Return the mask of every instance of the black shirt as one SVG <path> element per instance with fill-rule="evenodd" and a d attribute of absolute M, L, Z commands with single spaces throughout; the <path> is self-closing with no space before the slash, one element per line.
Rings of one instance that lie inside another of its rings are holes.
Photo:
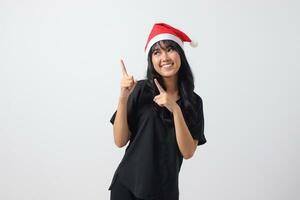
<path fill-rule="evenodd" d="M 158 197 L 160 193 L 167 192 L 171 193 L 175 196 L 179 197 L 178 178 L 179 172 L 182 164 L 183 158 L 177 143 L 173 118 L 173 114 L 167 108 L 158 106 L 153 100 L 154 96 L 150 81 L 146 80 L 139 80 L 136 86 L 128 98 L 127 105 L 127 117 L 128 125 L 131 135 L 128 146 L 126 147 L 125 154 L 115 173 L 109 189 L 111 190 L 116 178 L 138 198 L 147 199 Z M 197 115 L 195 123 L 192 124 L 186 121 L 189 130 L 193 138 L 199 140 L 198 145 L 206 143 L 206 139 L 204 135 L 204 124 L 202 100 L 200 96 L 193 92 L 196 97 L 197 103 L 195 111 Z M 115 111 L 110 120 L 113 125 L 117 111 Z M 181 98 L 175 102 L 182 108 L 182 100 Z M 163 116 L 169 116 L 169 121 L 165 120 Z"/>

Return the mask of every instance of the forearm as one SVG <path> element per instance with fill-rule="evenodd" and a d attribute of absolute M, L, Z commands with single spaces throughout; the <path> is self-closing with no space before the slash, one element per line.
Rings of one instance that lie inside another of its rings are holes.
<path fill-rule="evenodd" d="M 179 107 L 177 103 L 173 111 L 173 115 L 175 127 L 176 137 L 179 148 L 184 158 L 187 159 L 193 156 L 195 149 L 195 143 L 191 134 L 187 126 L 185 121 L 180 107 Z"/>
<path fill-rule="evenodd" d="M 129 131 L 127 117 L 127 104 L 128 98 L 124 97 L 119 97 L 119 101 L 116 115 L 113 127 L 114 140 L 115 144 L 119 147 L 123 147 L 128 141 L 129 137 Z"/>

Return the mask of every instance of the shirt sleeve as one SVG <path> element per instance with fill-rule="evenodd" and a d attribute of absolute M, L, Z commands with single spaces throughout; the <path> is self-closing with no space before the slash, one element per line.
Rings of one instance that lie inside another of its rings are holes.
<path fill-rule="evenodd" d="M 196 123 L 190 128 L 190 132 L 193 138 L 198 140 L 198 145 L 201 145 L 206 143 L 206 139 L 204 133 L 204 120 L 203 107 L 203 103 L 201 97 L 200 97 L 198 102 L 197 107 L 195 110 L 197 111 Z"/>
<path fill-rule="evenodd" d="M 138 81 L 138 82 L 131 94 L 129 95 L 127 103 L 127 116 L 128 126 L 131 133 L 134 134 L 136 129 L 134 121 L 135 123 L 136 121 L 136 112 L 138 108 L 138 101 L 141 91 L 141 81 Z M 117 110 L 116 109 L 110 119 L 111 124 L 114 124 L 115 119 L 117 112 Z"/>

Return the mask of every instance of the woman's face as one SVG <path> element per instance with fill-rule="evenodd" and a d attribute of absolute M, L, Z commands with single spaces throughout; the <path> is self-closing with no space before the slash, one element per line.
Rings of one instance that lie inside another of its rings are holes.
<path fill-rule="evenodd" d="M 153 52 L 151 57 L 153 65 L 157 73 L 158 73 L 163 77 L 169 77 L 176 76 L 178 71 L 179 71 L 181 64 L 180 56 L 177 51 L 175 51 L 170 45 L 169 47 L 165 45 L 161 40 L 159 43 L 161 45 L 156 45 Z"/>

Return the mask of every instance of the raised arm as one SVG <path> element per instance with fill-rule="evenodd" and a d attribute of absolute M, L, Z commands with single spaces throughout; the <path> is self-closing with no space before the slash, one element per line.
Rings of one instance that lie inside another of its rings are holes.
<path fill-rule="evenodd" d="M 137 82 L 137 81 L 133 79 L 133 76 L 129 76 L 128 74 L 125 66 L 123 60 L 121 60 L 122 75 L 121 84 L 121 93 L 119 99 L 117 111 L 113 127 L 114 141 L 116 145 L 117 146 L 121 148 L 122 147 L 126 145 L 129 140 L 131 134 L 128 127 L 127 112 L 127 106 L 128 98 L 131 93 L 135 87 Z"/>

